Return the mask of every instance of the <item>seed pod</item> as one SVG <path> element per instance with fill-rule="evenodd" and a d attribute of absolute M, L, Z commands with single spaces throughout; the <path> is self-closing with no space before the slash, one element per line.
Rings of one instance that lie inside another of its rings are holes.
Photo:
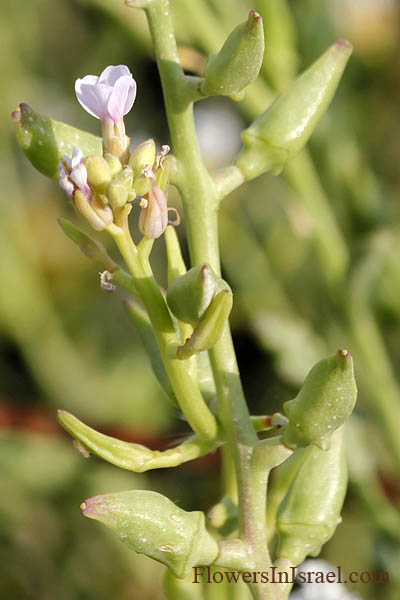
<path fill-rule="evenodd" d="M 190 337 L 183 345 L 178 347 L 176 355 L 181 360 L 185 360 L 196 354 L 209 349 L 219 340 L 229 317 L 232 307 L 232 294 L 231 290 L 225 289 L 218 293 L 212 301 Z"/>
<path fill-rule="evenodd" d="M 293 565 L 299 565 L 307 555 L 317 556 L 323 546 L 332 536 L 340 520 L 340 514 L 344 500 L 347 486 L 347 469 L 344 451 L 343 427 L 333 434 L 331 446 L 328 451 L 323 451 L 313 445 L 305 450 L 306 454 L 278 512 L 277 527 L 280 536 L 278 552 L 278 558 L 289 559 Z"/>
<path fill-rule="evenodd" d="M 354 374 L 352 356 L 345 350 L 340 350 L 334 355 L 320 361 L 312 368 L 296 398 L 284 404 L 284 411 L 289 420 L 289 425 L 282 431 L 285 444 L 291 448 L 313 444 L 323 449 L 328 448 L 330 435 L 347 420 L 353 410 L 357 397 L 357 389 Z"/>
<path fill-rule="evenodd" d="M 120 267 L 109 257 L 106 250 L 102 244 L 96 240 L 93 239 L 70 222 L 63 218 L 59 218 L 58 222 L 61 228 L 67 237 L 76 243 L 85 256 L 96 262 L 102 269 L 112 273 Z"/>
<path fill-rule="evenodd" d="M 194 267 L 181 276 L 175 279 L 169 287 L 167 291 L 167 302 L 169 307 L 176 318 L 180 321 L 190 324 L 195 327 L 209 306 L 212 300 L 217 293 L 223 289 L 230 289 L 227 283 L 216 275 L 209 265 L 205 264 Z"/>
<path fill-rule="evenodd" d="M 64 155 L 71 156 L 73 147 L 77 146 L 82 151 L 84 156 L 91 154 L 102 155 L 102 142 L 101 138 L 34 112 L 29 105 L 22 103 L 12 114 L 16 127 L 17 139 L 23 151 L 28 159 L 36 169 L 46 176 L 54 178 L 58 176 L 58 163 Z"/>
<path fill-rule="evenodd" d="M 211 56 L 207 63 L 205 73 L 205 81 L 203 87 L 203 92 L 218 95 L 236 96 L 255 80 L 260 70 L 264 54 L 264 35 L 262 17 L 254 10 L 249 13 L 248 20 L 235 28 L 228 37 L 218 54 Z"/>
<path fill-rule="evenodd" d="M 289 458 L 273 470 L 271 479 L 268 484 L 267 520 L 267 530 L 270 542 L 275 533 L 276 525 L 276 517 L 280 506 L 307 452 L 307 448 L 297 448 Z"/>
<path fill-rule="evenodd" d="M 219 442 L 205 442 L 195 434 L 189 437 L 181 444 L 163 451 L 152 450 L 140 444 L 127 442 L 103 434 L 91 428 L 66 411 L 59 410 L 57 417 L 59 422 L 71 435 L 80 447 L 121 468 L 138 473 L 142 473 L 154 469 L 175 467 L 204 455 L 215 450 L 218 446 Z"/>
<path fill-rule="evenodd" d="M 200 511 L 186 512 L 178 507 L 166 497 L 156 492 L 144 490 L 134 490 L 119 493 L 96 496 L 85 501 L 81 507 L 84 515 L 88 517 L 102 522 L 113 530 L 125 544 L 137 552 L 148 556 L 166 565 L 176 577 L 183 578 L 189 574 L 193 566 L 200 565 L 209 565 L 214 561 L 218 553 L 218 547 L 217 543 L 206 530 L 204 514 Z"/>
<path fill-rule="evenodd" d="M 327 109 L 332 99 L 351 53 L 353 48 L 350 43 L 344 40 L 338 40 L 281 95 L 274 102 L 248 129 L 243 132 L 242 137 L 245 147 L 236 161 L 236 165 L 241 169 L 247 179 L 253 178 L 269 170 L 277 174 L 282 170 L 286 162 L 294 157 L 306 144 L 320 119 Z"/>
<path fill-rule="evenodd" d="M 133 151 L 130 157 L 129 162 L 129 166 L 131 167 L 135 179 L 139 177 L 143 173 L 143 169 L 148 165 L 152 170 L 156 157 L 156 148 L 155 143 L 153 139 L 148 139 L 137 146 Z"/>

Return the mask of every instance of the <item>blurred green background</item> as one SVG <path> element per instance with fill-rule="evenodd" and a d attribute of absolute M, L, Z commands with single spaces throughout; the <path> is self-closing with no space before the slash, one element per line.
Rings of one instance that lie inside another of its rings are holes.
<path fill-rule="evenodd" d="M 400 596 L 400 381 L 400 237 L 399 4 L 394 0 L 171 0 L 183 64 L 190 73 L 202 73 L 206 54 L 217 51 L 230 31 L 254 7 L 263 14 L 267 41 L 266 60 L 261 74 L 240 104 L 224 99 L 207 99 L 196 106 L 196 119 L 202 150 L 210 170 L 228 164 L 240 148 L 240 131 L 269 105 L 272 99 L 339 36 L 349 38 L 356 48 L 333 104 L 307 148 L 280 177 L 266 176 L 244 186 L 224 201 L 221 211 L 221 240 L 224 274 L 236 292 L 232 325 L 247 398 L 253 413 L 271 413 L 295 395 L 309 369 L 318 359 L 346 346 L 354 356 L 360 392 L 358 410 L 348 427 L 350 484 L 341 525 L 322 556 L 345 571 L 390 571 L 391 586 L 352 586 L 364 599 L 398 600 Z M 98 134 L 98 123 L 81 109 L 74 95 L 74 80 L 86 74 L 98 74 L 107 64 L 129 64 L 139 87 L 136 103 L 126 122 L 134 145 L 151 135 L 160 144 L 169 143 L 160 86 L 143 12 L 125 8 L 121 0 L 3 0 L 0 5 L 1 72 L 0 119 L 1 126 L 0 322 L 0 598 L 47 600 L 160 599 L 161 566 L 124 548 L 106 529 L 82 518 L 78 505 L 87 496 L 137 487 L 158 489 L 186 509 L 207 509 L 218 500 L 219 459 L 217 454 L 173 470 L 140 475 L 123 472 L 97 459 L 83 460 L 56 422 L 55 410 L 63 407 L 102 431 L 156 448 L 168 447 L 187 430 L 187 426 L 163 399 L 137 335 L 122 308 L 123 293 L 101 291 L 97 269 L 64 236 L 56 221 L 60 215 L 75 219 L 59 187 L 33 170 L 16 145 L 10 114 L 21 100 L 47 115 Z M 156 243 L 153 263 L 160 282 L 166 283 L 163 240 Z M 178 230 L 185 250 L 184 226 Z"/>

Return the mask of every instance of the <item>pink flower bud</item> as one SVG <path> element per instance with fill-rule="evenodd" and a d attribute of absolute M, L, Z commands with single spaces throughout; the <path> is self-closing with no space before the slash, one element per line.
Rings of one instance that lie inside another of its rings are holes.
<path fill-rule="evenodd" d="M 59 178 L 58 180 L 61 187 L 71 199 L 76 190 L 78 190 L 88 199 L 91 195 L 91 191 L 87 181 L 87 171 L 85 166 L 83 163 L 83 154 L 81 150 L 75 146 L 72 153 L 72 157 L 64 156 L 59 163 L 58 170 Z"/>
<path fill-rule="evenodd" d="M 168 214 L 167 199 L 164 193 L 156 183 L 155 183 L 149 193 L 142 199 L 141 206 L 141 212 L 139 218 L 139 229 L 144 236 L 154 239 L 160 237 L 165 230 L 168 224 Z"/>

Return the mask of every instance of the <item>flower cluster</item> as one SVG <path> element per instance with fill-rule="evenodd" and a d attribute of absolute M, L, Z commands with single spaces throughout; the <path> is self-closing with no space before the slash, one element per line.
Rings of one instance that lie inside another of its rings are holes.
<path fill-rule="evenodd" d="M 161 152 L 157 155 L 154 141 L 150 139 L 136 147 L 131 155 L 129 149 L 129 140 L 125 132 L 124 117 L 132 108 L 136 95 L 136 83 L 127 67 L 123 65 L 106 67 L 99 77 L 90 74 L 77 80 L 75 84 L 76 95 L 79 102 L 87 112 L 102 121 L 103 143 L 103 157 L 92 155 L 84 157 L 80 149 L 75 147 L 71 158 L 64 156 L 60 161 L 58 170 L 59 184 L 71 199 L 76 210 L 97 230 L 101 230 L 114 221 L 114 212 L 141 195 L 140 207 L 139 228 L 143 235 L 152 239 L 160 237 L 169 223 L 167 200 L 165 192 L 168 181 L 168 167 L 164 159 L 169 150 L 169 146 L 163 146 Z M 178 215 L 172 224 L 179 224 Z"/>

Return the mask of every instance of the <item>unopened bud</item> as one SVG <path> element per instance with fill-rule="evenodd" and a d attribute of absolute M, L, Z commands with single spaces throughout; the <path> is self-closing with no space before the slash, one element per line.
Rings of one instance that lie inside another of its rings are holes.
<path fill-rule="evenodd" d="M 120 161 L 117 157 L 107 153 L 103 156 L 109 166 L 111 174 L 112 179 L 113 178 L 120 173 L 122 169 L 122 165 Z"/>
<path fill-rule="evenodd" d="M 58 164 L 64 155 L 71 156 L 75 145 L 79 147 L 84 156 L 91 154 L 102 154 L 102 142 L 101 138 L 34 112 L 28 104 L 21 103 L 17 109 L 11 114 L 15 123 L 17 139 L 25 155 L 35 168 L 46 176 L 54 178 L 58 176 Z"/>
<path fill-rule="evenodd" d="M 178 347 L 176 355 L 181 360 L 185 360 L 198 353 L 209 349 L 216 344 L 220 338 L 227 323 L 232 307 L 232 293 L 229 288 L 218 293 L 212 301 L 202 318 L 194 330 L 192 335 L 182 346 Z"/>
<path fill-rule="evenodd" d="M 133 175 L 132 171 L 129 167 L 125 167 L 110 183 L 107 189 L 107 198 L 111 205 L 116 208 L 124 206 L 127 202 L 132 201 L 135 197 L 132 186 L 133 182 Z"/>
<path fill-rule="evenodd" d="M 344 40 L 339 40 L 333 45 L 314 63 L 281 95 L 277 98 L 267 111 L 260 116 L 248 129 L 243 132 L 242 137 L 245 146 L 235 163 L 242 171 L 247 179 L 255 177 L 269 170 L 275 173 L 279 173 L 287 161 L 293 158 L 305 145 L 330 104 L 352 51 L 352 47 L 350 43 Z"/>
<path fill-rule="evenodd" d="M 130 157 L 129 161 L 129 165 L 133 171 L 133 175 L 135 179 L 139 177 L 143 173 L 143 169 L 147 166 L 152 168 L 156 159 L 156 148 L 155 143 L 153 139 L 148 139 L 137 146 L 133 151 Z"/>
<path fill-rule="evenodd" d="M 176 278 L 167 290 L 167 302 L 170 309 L 176 318 L 183 323 L 188 323 L 195 327 L 198 323 L 211 303 L 216 294 L 222 290 L 230 287 L 224 280 L 217 276 L 211 267 L 206 264 L 194 267 L 182 275 Z"/>
<path fill-rule="evenodd" d="M 282 431 L 285 444 L 291 448 L 313 444 L 325 450 L 329 445 L 329 439 L 333 432 L 341 426 L 348 418 L 353 410 L 357 397 L 357 389 L 354 374 L 352 356 L 345 350 L 339 350 L 336 354 L 317 363 L 308 374 L 302 387 L 296 398 L 284 404 L 284 411 L 289 420 L 289 425 Z"/>
<path fill-rule="evenodd" d="M 211 564 L 215 559 L 218 553 L 218 547 L 217 543 L 206 530 L 204 514 L 200 511 L 188 512 L 184 511 L 164 496 L 156 492 L 144 490 L 133 490 L 119 493 L 96 496 L 85 501 L 81 506 L 83 514 L 88 517 L 100 521 L 112 529 L 124 543 L 137 552 L 148 556 L 166 565 L 176 577 L 183 578 L 189 574 L 194 566 Z"/>
<path fill-rule="evenodd" d="M 111 170 L 109 165 L 105 159 L 101 156 L 89 155 L 83 161 L 87 171 L 87 181 L 90 187 L 99 194 L 104 194 L 108 185 L 111 180 Z"/>
<path fill-rule="evenodd" d="M 218 54 L 211 56 L 206 66 L 204 88 L 204 93 L 211 92 L 212 94 L 234 96 L 241 92 L 254 81 L 260 70 L 264 54 L 264 35 L 262 17 L 254 10 L 249 13 L 248 20 L 235 28 L 229 36 Z"/>
<path fill-rule="evenodd" d="M 163 191 L 159 188 L 157 184 L 153 184 L 152 188 L 146 197 L 142 200 L 140 216 L 139 217 L 139 230 L 145 237 L 153 239 L 160 237 L 168 225 L 168 212 L 167 199 Z"/>
<path fill-rule="evenodd" d="M 101 205 L 101 202 L 94 199 L 88 199 L 80 190 L 76 190 L 73 195 L 73 204 L 77 212 L 91 227 L 97 231 L 102 231 L 110 224 L 113 222 L 113 214 L 110 207 Z"/>

